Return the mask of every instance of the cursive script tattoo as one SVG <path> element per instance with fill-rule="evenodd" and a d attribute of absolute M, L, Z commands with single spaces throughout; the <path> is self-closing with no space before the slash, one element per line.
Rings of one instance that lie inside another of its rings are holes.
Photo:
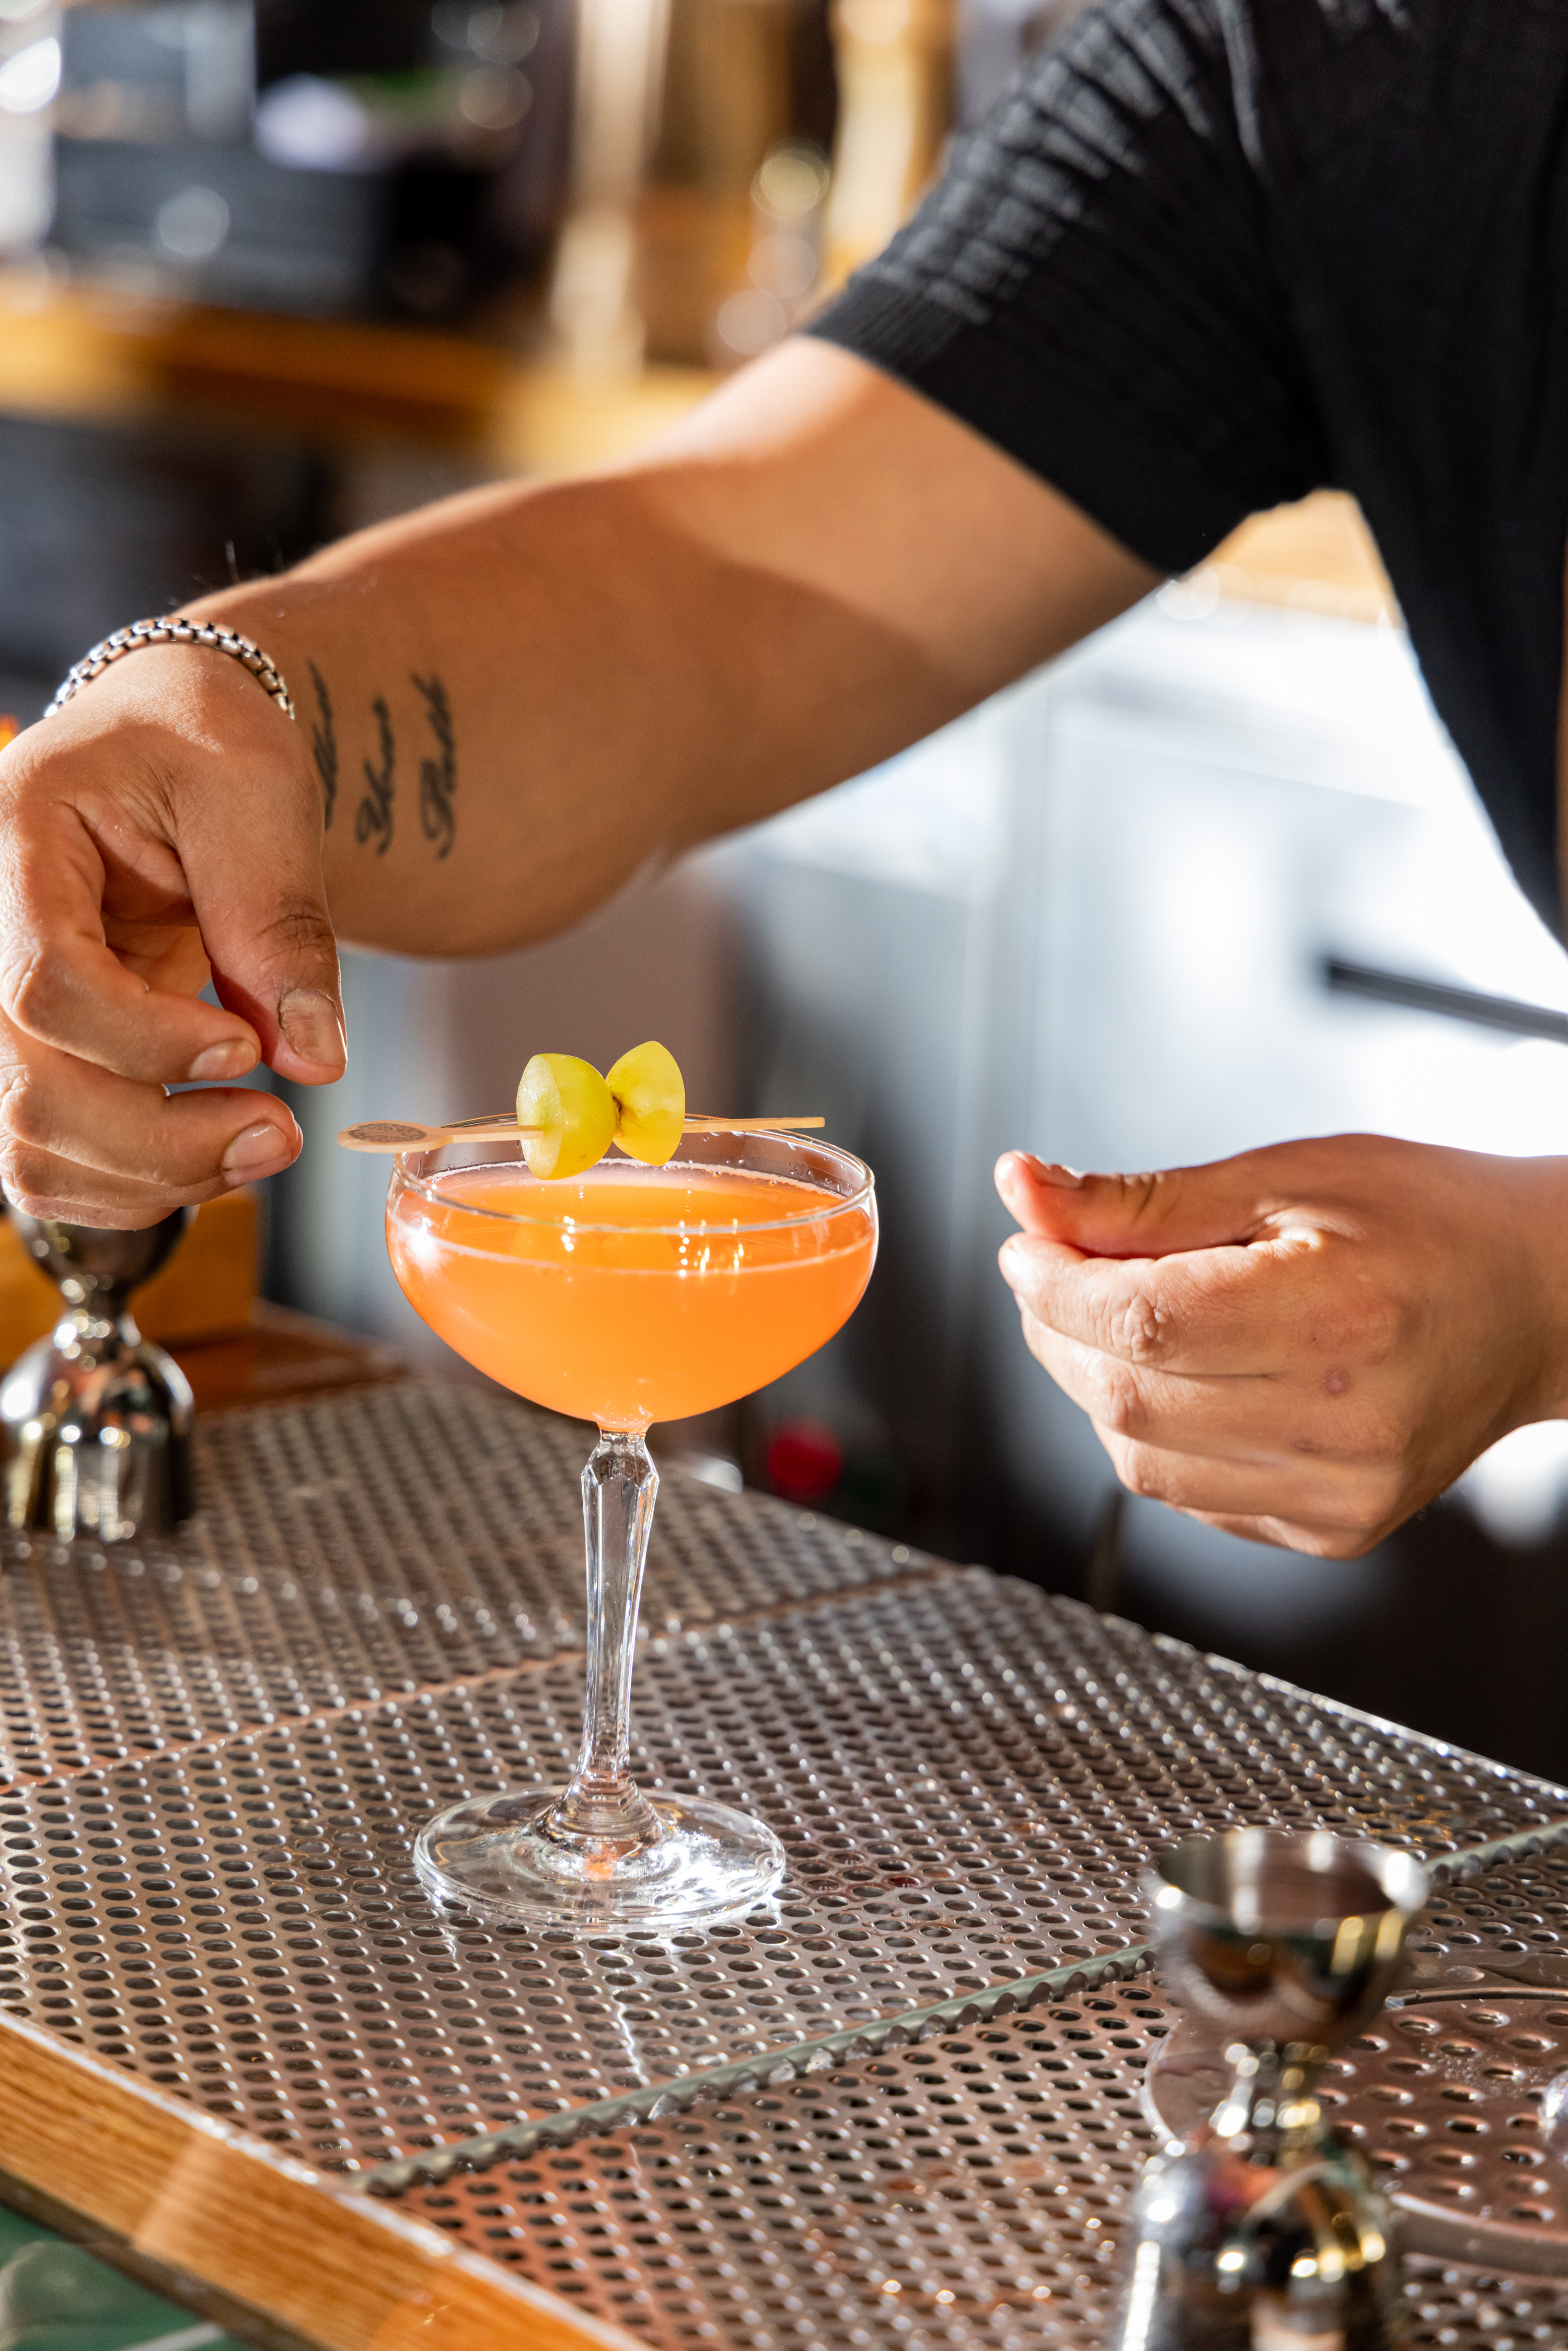
<path fill-rule="evenodd" d="M 395 742 L 390 713 L 384 698 L 377 695 L 371 705 L 379 728 L 381 767 L 379 771 L 368 758 L 362 762 L 368 788 L 356 814 L 356 840 L 361 846 L 375 837 L 377 855 L 384 854 L 392 838 L 395 759 Z"/>
<path fill-rule="evenodd" d="M 443 680 L 436 674 L 426 679 L 411 673 L 411 680 L 425 704 L 426 716 L 440 753 L 438 758 L 423 758 L 420 768 L 420 817 L 425 838 L 439 844 L 437 861 L 444 860 L 454 844 L 455 824 L 453 802 L 457 779 L 455 736 L 448 695 Z"/>
<path fill-rule="evenodd" d="M 329 830 L 333 818 L 339 775 L 339 753 L 331 700 L 325 680 L 313 660 L 308 666 L 319 714 L 311 729 L 312 750 L 324 793 L 324 824 Z"/>

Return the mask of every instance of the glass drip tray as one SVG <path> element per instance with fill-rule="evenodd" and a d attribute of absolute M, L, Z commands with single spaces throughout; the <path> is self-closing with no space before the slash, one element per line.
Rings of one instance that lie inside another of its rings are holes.
<path fill-rule="evenodd" d="M 1333 2126 L 1363 2151 L 1402 2215 L 1407 2251 L 1513 2272 L 1568 2277 L 1568 2163 L 1550 2147 L 1541 2126 L 1541 2101 L 1549 2083 L 1568 2069 L 1568 1954 L 1522 1955 L 1516 1965 L 1490 1955 L 1486 1966 L 1446 1966 L 1428 1982 L 1418 1973 L 1361 2036 L 1322 2068 L 1319 2093 Z M 1145 2105 L 1155 2126 L 1176 2137 L 1213 2113 L 1229 2072 L 1199 2024 L 1184 2021 L 1171 2033 L 1145 2075 Z"/>

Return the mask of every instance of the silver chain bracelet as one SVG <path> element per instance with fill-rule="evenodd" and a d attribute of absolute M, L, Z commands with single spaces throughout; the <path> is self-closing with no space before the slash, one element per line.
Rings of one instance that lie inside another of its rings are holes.
<path fill-rule="evenodd" d="M 284 677 L 274 663 L 253 640 L 220 623 L 148 619 L 120 629 L 105 638 L 72 666 L 43 716 L 55 716 L 81 688 L 119 660 L 145 646 L 162 644 L 193 644 L 219 651 L 240 662 L 288 718 L 297 719 L 296 709 Z"/>

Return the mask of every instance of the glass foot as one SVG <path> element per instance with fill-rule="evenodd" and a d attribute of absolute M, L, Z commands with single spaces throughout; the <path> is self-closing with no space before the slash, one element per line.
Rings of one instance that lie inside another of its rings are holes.
<path fill-rule="evenodd" d="M 778 1838 L 763 1823 L 736 1810 L 707 1800 L 646 1799 L 657 1827 L 630 1847 L 551 1834 L 545 1824 L 559 1799 L 531 1794 L 470 1799 L 442 1813 L 419 1834 L 414 1850 L 415 1867 L 426 1891 L 443 1902 L 459 1904 L 493 1919 L 591 1932 L 664 1932 L 736 1920 L 769 1895 L 783 1876 L 786 1856 Z"/>

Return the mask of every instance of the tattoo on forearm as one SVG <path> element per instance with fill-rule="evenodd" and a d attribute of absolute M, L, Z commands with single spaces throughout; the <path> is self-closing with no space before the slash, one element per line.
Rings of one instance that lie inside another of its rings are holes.
<path fill-rule="evenodd" d="M 381 765 L 379 770 L 368 758 L 362 762 L 368 788 L 356 814 L 356 840 L 362 846 L 374 837 L 378 855 L 384 854 L 392 838 L 395 759 L 395 743 L 390 713 L 384 697 L 377 696 L 371 705 L 379 728 Z"/>
<path fill-rule="evenodd" d="M 455 820 L 453 802 L 457 780 L 455 734 L 448 695 L 443 680 L 436 674 L 425 679 L 411 673 L 411 680 L 424 703 L 427 719 L 438 748 L 438 758 L 423 758 L 420 767 L 420 820 L 426 839 L 438 843 L 437 861 L 445 860 L 455 841 Z"/>
<path fill-rule="evenodd" d="M 324 820 L 326 828 L 329 828 L 333 818 L 339 775 L 339 753 L 331 700 L 326 682 L 313 660 L 308 666 L 319 715 L 311 730 L 312 750 L 324 793 Z"/>

